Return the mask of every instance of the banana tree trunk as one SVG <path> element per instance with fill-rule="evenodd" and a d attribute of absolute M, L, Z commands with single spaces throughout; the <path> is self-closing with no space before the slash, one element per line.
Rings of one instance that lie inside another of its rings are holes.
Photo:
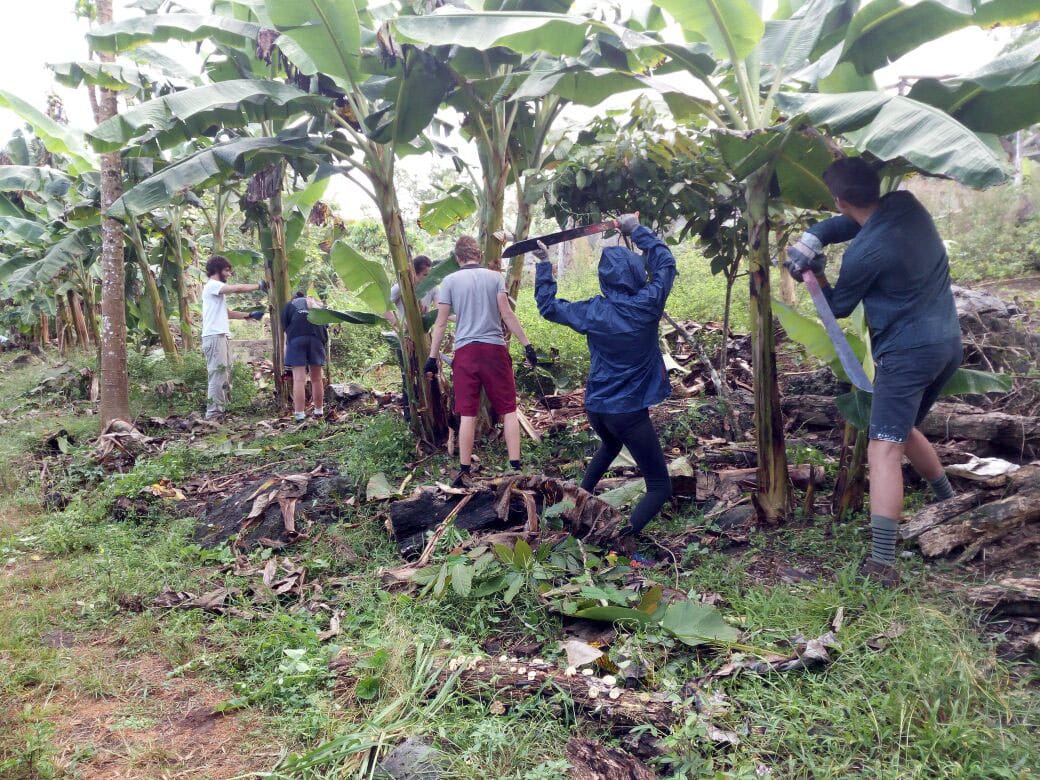
<path fill-rule="evenodd" d="M 129 238 L 134 249 L 134 253 L 141 275 L 145 289 L 145 293 L 153 310 L 158 337 L 166 357 L 176 362 L 180 362 L 180 356 L 171 332 L 163 301 L 154 275 L 147 261 L 146 249 L 143 242 L 139 227 L 135 221 L 131 220 L 127 225 Z"/>
<path fill-rule="evenodd" d="M 405 311 L 405 326 L 401 332 L 401 345 L 407 381 L 404 389 L 412 411 L 411 423 L 416 436 L 438 445 L 446 440 L 448 430 L 446 409 L 440 391 L 439 378 L 435 390 L 433 382 L 426 380 L 423 369 L 430 352 L 429 338 L 423 325 L 422 312 L 416 295 L 410 270 L 411 258 L 397 196 L 392 184 L 392 174 L 385 179 L 373 178 L 373 183 L 392 261 L 400 287 L 402 303 Z"/>
<path fill-rule="evenodd" d="M 508 156 L 504 144 L 497 146 L 489 148 L 485 145 L 480 151 L 483 185 L 483 195 L 480 205 L 480 225 L 479 238 L 485 266 L 494 270 L 501 270 L 502 243 L 494 234 L 503 230 L 505 192 L 510 168 Z"/>
<path fill-rule="evenodd" d="M 115 419 L 130 421 L 128 382 L 125 308 L 124 243 L 123 226 L 116 220 L 106 217 L 102 219 L 102 265 L 100 391 L 99 415 L 102 428 Z M 121 159 L 119 151 L 101 156 L 101 211 L 103 215 L 122 194 Z M 116 115 L 118 110 L 116 92 L 105 89 L 99 89 L 99 122 Z M 96 0 L 96 21 L 102 25 L 113 22 L 112 0 Z M 100 62 L 113 62 L 114 58 L 111 54 L 99 53 Z"/>
<path fill-rule="evenodd" d="M 839 459 L 839 467 L 833 493 L 832 512 L 835 516 L 836 521 L 841 522 L 851 514 L 862 508 L 866 484 L 866 458 L 868 439 L 866 433 L 857 429 L 850 423 L 846 422 L 843 437 L 842 447 Z"/>
<path fill-rule="evenodd" d="M 73 290 L 69 290 L 66 295 L 68 308 L 79 346 L 85 348 L 89 345 L 90 341 L 87 327 L 80 299 L 77 293 Z"/>
<path fill-rule="evenodd" d="M 514 232 L 514 240 L 519 241 L 527 239 L 532 220 L 531 207 L 526 201 L 525 189 L 517 179 L 517 213 L 516 226 Z M 525 262 L 525 256 L 521 254 L 511 259 L 507 280 L 507 289 L 511 304 L 515 307 L 515 302 L 519 293 Z"/>
<path fill-rule="evenodd" d="M 780 409 L 770 291 L 770 267 L 768 237 L 768 190 L 771 173 L 768 167 L 748 177 L 746 194 L 749 230 L 749 270 L 754 380 L 754 405 L 758 458 L 757 493 L 754 499 L 759 518 L 768 523 L 777 523 L 789 511 L 790 495 L 782 417 Z"/>
<path fill-rule="evenodd" d="M 194 349 L 193 329 L 189 291 L 187 281 L 182 238 L 179 225 L 179 213 L 175 213 L 175 219 L 167 236 L 176 265 L 176 279 L 179 315 L 183 349 L 187 352 Z"/>
<path fill-rule="evenodd" d="M 284 332 L 281 320 L 281 314 L 290 298 L 290 285 L 281 188 L 270 198 L 270 225 L 272 245 L 269 286 L 270 319 L 273 345 L 272 356 L 276 397 L 280 407 L 287 407 L 291 402 L 291 385 L 283 379 L 284 370 Z"/>

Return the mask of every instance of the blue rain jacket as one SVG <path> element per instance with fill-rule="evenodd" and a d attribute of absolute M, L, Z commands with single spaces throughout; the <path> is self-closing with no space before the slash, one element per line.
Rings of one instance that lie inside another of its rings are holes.
<path fill-rule="evenodd" d="M 539 262 L 536 267 L 535 297 L 540 314 L 545 318 L 586 335 L 591 357 L 591 365 L 586 387 L 585 406 L 588 411 L 605 414 L 617 414 L 645 409 L 669 396 L 670 386 L 658 341 L 658 324 L 677 273 L 674 257 L 663 241 L 643 225 L 632 233 L 633 243 L 644 252 L 643 257 L 623 247 L 609 247 L 603 250 L 599 265 L 600 288 L 603 294 L 583 301 L 571 302 L 558 298 L 550 261 Z"/>

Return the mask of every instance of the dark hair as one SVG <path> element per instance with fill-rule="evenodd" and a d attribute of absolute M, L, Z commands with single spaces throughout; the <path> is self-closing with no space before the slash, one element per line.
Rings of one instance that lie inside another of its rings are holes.
<path fill-rule="evenodd" d="M 420 274 L 425 270 L 432 266 L 432 261 L 427 255 L 420 254 L 413 258 L 412 263 L 413 270 L 416 274 Z"/>
<path fill-rule="evenodd" d="M 457 262 L 460 265 L 481 261 L 481 252 L 477 241 L 473 236 L 464 235 L 457 240 L 454 249 Z"/>
<path fill-rule="evenodd" d="M 303 298 L 307 294 L 303 291 L 296 291 L 294 295 L 294 299 Z"/>
<path fill-rule="evenodd" d="M 211 277 L 225 269 L 229 269 L 233 267 L 226 257 L 219 255 L 215 255 L 210 257 L 206 264 L 206 270 L 207 276 Z"/>
<path fill-rule="evenodd" d="M 823 172 L 823 180 L 834 197 L 840 198 L 858 207 L 866 207 L 877 203 L 880 198 L 880 181 L 877 173 L 872 166 L 860 157 L 850 157 L 836 160 Z"/>

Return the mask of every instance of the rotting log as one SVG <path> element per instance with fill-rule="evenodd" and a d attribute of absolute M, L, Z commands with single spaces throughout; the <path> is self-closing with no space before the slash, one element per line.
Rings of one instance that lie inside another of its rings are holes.
<path fill-rule="evenodd" d="M 990 613 L 1019 616 L 1040 616 L 1040 578 L 1007 578 L 994 583 L 969 589 L 966 596 L 973 605 Z"/>
<path fill-rule="evenodd" d="M 958 562 L 963 562 L 974 557 L 982 547 L 999 539 L 1019 527 L 1040 520 L 1040 491 L 1026 491 L 976 507 L 955 517 L 956 522 L 949 522 L 922 533 L 918 539 L 920 550 L 925 557 L 936 557 L 946 555 L 960 547 L 965 547 L 965 552 L 959 557 Z"/>
<path fill-rule="evenodd" d="M 823 467 L 809 465 L 787 466 L 792 485 L 804 490 L 811 482 L 815 487 L 823 484 L 825 477 L 825 471 Z M 735 482 L 743 488 L 749 490 L 754 488 L 757 483 L 757 468 L 748 468 L 746 469 L 728 469 L 714 472 L 719 479 L 721 483 Z"/>
<path fill-rule="evenodd" d="M 945 523 L 959 515 L 984 503 L 986 494 L 979 489 L 957 495 L 953 498 L 933 504 L 919 511 L 908 521 L 900 526 L 899 531 L 900 537 L 904 540 L 916 539 L 924 533 Z"/>
<path fill-rule="evenodd" d="M 918 427 L 927 438 L 940 440 L 953 439 L 975 442 L 974 452 L 979 455 L 1003 454 L 1018 457 L 1035 457 L 1040 454 L 1040 417 L 1009 414 L 1001 412 L 987 412 L 962 404 L 948 404 L 940 403 L 935 406 L 932 411 Z"/>
<path fill-rule="evenodd" d="M 572 737 L 565 746 L 564 755 L 570 765 L 568 776 L 571 780 L 654 780 L 658 776 L 639 759 L 623 750 L 594 741 L 578 737 Z"/>

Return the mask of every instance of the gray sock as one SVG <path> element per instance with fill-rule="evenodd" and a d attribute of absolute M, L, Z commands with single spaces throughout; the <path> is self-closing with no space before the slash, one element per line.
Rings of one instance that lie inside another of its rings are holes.
<path fill-rule="evenodd" d="M 944 473 L 935 479 L 928 481 L 931 488 L 937 499 L 941 501 L 953 498 L 955 494 L 946 474 Z"/>
<path fill-rule="evenodd" d="M 898 533 L 899 521 L 879 515 L 871 514 L 872 546 L 871 559 L 882 563 L 891 564 L 895 562 L 895 546 Z"/>

